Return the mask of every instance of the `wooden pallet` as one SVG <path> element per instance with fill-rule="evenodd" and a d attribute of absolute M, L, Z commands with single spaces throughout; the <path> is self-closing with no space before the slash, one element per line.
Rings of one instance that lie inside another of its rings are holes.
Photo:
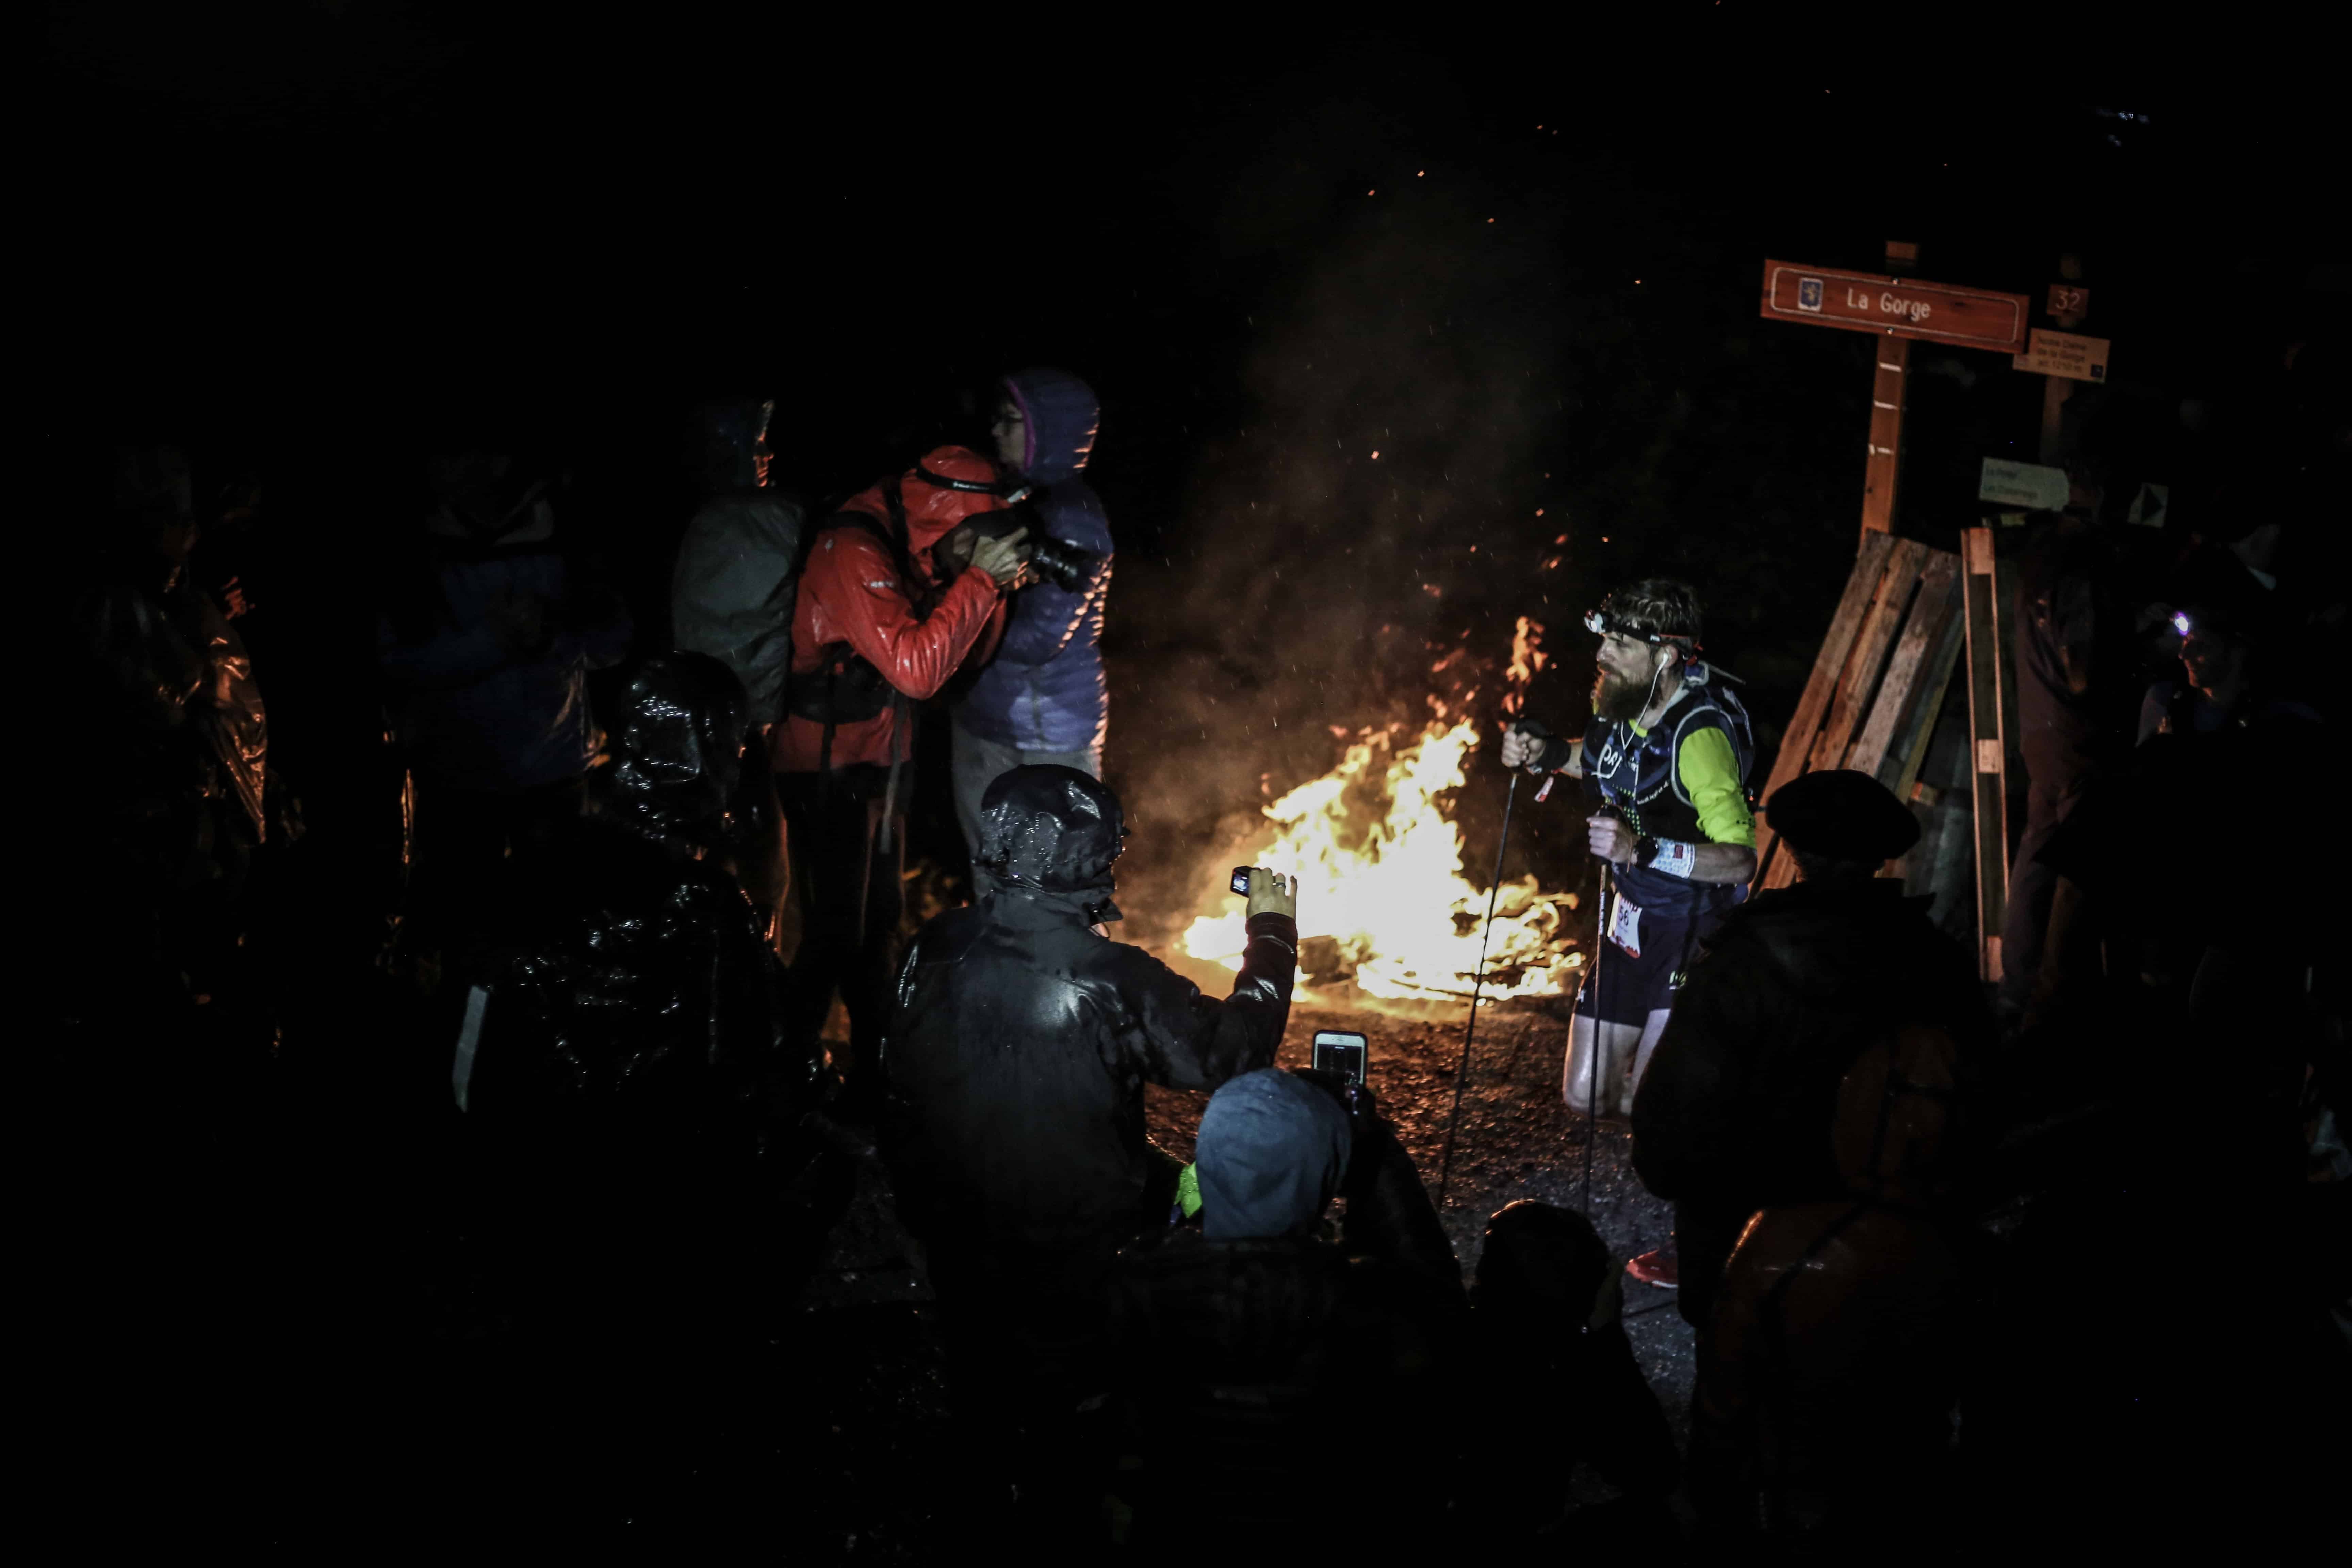
<path fill-rule="evenodd" d="M 1961 557 L 1875 531 L 1864 534 L 1855 564 L 1763 792 L 1764 800 L 1803 773 L 1842 767 L 1869 773 L 1907 802 L 1967 635 Z M 1759 889 L 1786 887 L 1796 879 L 1794 857 L 1775 853 L 1778 844 L 1766 817 L 1759 817 Z"/>

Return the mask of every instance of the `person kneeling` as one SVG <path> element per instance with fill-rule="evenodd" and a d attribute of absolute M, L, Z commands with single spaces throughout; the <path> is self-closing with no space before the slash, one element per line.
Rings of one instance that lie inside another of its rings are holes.
<path fill-rule="evenodd" d="M 1128 1510 L 1128 1543 L 1148 1558 L 1185 1556 L 1245 1541 L 1252 1555 L 1349 1542 L 1393 1547 L 1433 1537 L 1447 1505 L 1444 1481 L 1384 1488 L 1376 1504 L 1365 1489 L 1391 1468 L 1379 1441 L 1442 1439 L 1452 1425 L 1455 1362 L 1467 1312 L 1457 1262 L 1411 1159 L 1360 1088 L 1352 1112 L 1342 1083 L 1326 1075 L 1263 1070 L 1234 1079 L 1211 1099 L 1196 1144 L 1201 1228 L 1171 1229 L 1124 1255 L 1113 1295 L 1115 1367 L 1140 1468 L 1122 1468 L 1118 1516 Z M 1328 1239 L 1322 1215 L 1336 1191 L 1348 1198 L 1338 1240 Z"/>

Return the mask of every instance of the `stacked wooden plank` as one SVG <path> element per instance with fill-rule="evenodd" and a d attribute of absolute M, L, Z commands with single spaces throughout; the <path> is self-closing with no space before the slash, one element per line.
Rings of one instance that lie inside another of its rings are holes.
<path fill-rule="evenodd" d="M 1808 771 L 1845 768 L 1869 773 L 1907 802 L 1967 634 L 1959 556 L 1882 532 L 1867 532 L 1800 703 L 1786 731 L 1762 798 Z M 1759 817 L 1759 888 L 1786 887 L 1795 879 L 1794 857 L 1780 853 L 1767 817 Z"/>

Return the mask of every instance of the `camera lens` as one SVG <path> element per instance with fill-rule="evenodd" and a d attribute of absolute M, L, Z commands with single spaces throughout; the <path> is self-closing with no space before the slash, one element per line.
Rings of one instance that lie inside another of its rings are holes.
<path fill-rule="evenodd" d="M 1033 537 L 1034 547 L 1031 565 L 1040 577 L 1066 591 L 1076 591 L 1087 583 L 1101 560 L 1100 555 L 1063 541 L 1046 537 Z"/>

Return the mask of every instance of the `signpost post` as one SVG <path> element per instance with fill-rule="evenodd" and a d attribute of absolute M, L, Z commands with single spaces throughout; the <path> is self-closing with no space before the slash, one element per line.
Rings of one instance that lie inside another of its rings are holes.
<path fill-rule="evenodd" d="M 1891 531 L 1899 469 L 1901 429 L 1911 341 L 1924 341 L 2016 355 L 2027 347 L 2030 302 L 2025 296 L 1924 281 L 1915 279 L 1766 260 L 1760 309 L 1763 317 L 1871 333 L 1882 340 L 1874 370 L 1873 408 L 1867 452 L 1863 526 L 1865 532 Z M 1915 258 L 1916 247 L 1889 244 L 1889 260 Z"/>
<path fill-rule="evenodd" d="M 1863 563 L 1868 565 L 1874 535 L 1892 532 L 1910 342 L 1923 341 L 2021 357 L 2028 351 L 2030 300 L 2022 295 L 1932 283 L 1914 279 L 1766 260 L 1760 309 L 1763 317 L 1870 333 L 1878 338 L 1864 504 Z M 1973 772 L 1980 974 L 1998 979 L 2009 852 L 2005 820 L 2011 678 L 1990 529 L 1968 530 L 1959 572 L 1969 681 L 1969 748 Z M 1800 712 L 1810 707 L 1816 727 L 1833 701 L 1851 707 L 1878 678 L 1883 647 L 1849 660 L 1847 647 L 1825 647 Z M 2063 505 L 2063 475 L 2037 466 L 1988 461 L 1979 489 L 2000 499 Z M 1811 765 L 1839 767 L 1841 762 L 1789 754 L 1799 727 L 1794 724 L 1772 774 L 1775 787 Z M 2090 339 L 2052 346 L 2078 370 L 2052 375 L 2052 386 L 2072 386 L 2065 375 L 2088 374 Z M 2045 401 L 2043 464 L 2053 461 L 2054 412 L 2063 397 L 2053 391 Z M 1890 267 L 1916 261 L 1916 246 L 1889 244 Z M 2084 300 L 2057 297 L 2053 301 L 2079 309 Z M 1856 583 L 1879 575 L 1858 567 Z M 2097 360 L 2103 378 L 2105 343 L 2099 343 Z M 1864 693 L 1845 689 L 1853 680 L 1864 684 Z"/>

